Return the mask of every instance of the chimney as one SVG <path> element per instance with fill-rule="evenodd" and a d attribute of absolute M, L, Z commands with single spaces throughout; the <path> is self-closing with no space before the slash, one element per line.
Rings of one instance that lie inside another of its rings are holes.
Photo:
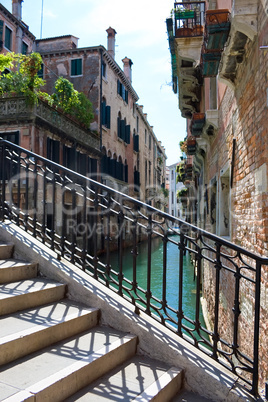
<path fill-rule="evenodd" d="M 115 38 L 116 32 L 113 28 L 109 27 L 106 31 L 108 33 L 107 42 L 108 53 L 114 58 L 115 58 Z"/>
<path fill-rule="evenodd" d="M 130 58 L 125 57 L 122 61 L 124 64 L 124 72 L 126 76 L 130 82 L 131 84 L 132 82 L 132 72 L 131 67 L 133 63 Z"/>
<path fill-rule="evenodd" d="M 12 0 L 12 12 L 13 16 L 19 20 L 23 19 L 22 18 L 22 4 L 20 4 L 24 1 L 22 0 Z"/>

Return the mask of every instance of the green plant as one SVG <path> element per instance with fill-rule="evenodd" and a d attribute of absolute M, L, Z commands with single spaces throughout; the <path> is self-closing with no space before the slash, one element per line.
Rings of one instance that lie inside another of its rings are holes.
<path fill-rule="evenodd" d="M 43 100 L 51 106 L 62 109 L 64 113 L 69 114 L 80 123 L 88 127 L 94 116 L 91 102 L 87 98 L 84 94 L 75 90 L 72 83 L 68 80 L 61 77 L 58 78 L 55 84 L 55 92 L 51 95 L 41 91 L 41 88 L 46 82 L 37 75 L 40 70 L 42 65 L 42 59 L 40 54 L 34 52 L 29 55 L 24 55 L 11 53 L 5 54 L 0 54 L 0 96 L 7 96 L 20 95 L 25 96 L 27 103 L 31 105 L 38 103 L 39 99 Z"/>
<path fill-rule="evenodd" d="M 44 82 L 37 74 L 41 67 L 42 61 L 41 55 L 35 52 L 27 56 L 25 55 L 11 53 L 7 55 L 0 55 L 0 69 L 1 73 L 0 82 L 0 95 L 21 95 L 25 96 L 28 103 L 31 104 L 37 103 L 38 99 L 38 93 L 44 84 Z"/>
<path fill-rule="evenodd" d="M 180 149 L 182 153 L 186 153 L 187 151 L 187 143 L 184 139 L 184 141 L 180 141 L 180 144 L 179 142 Z"/>
<path fill-rule="evenodd" d="M 165 198 L 167 198 L 169 195 L 169 190 L 165 188 L 162 188 L 162 191 Z"/>
<path fill-rule="evenodd" d="M 74 89 L 73 84 L 68 80 L 60 76 L 55 83 L 55 91 L 52 96 L 53 104 L 57 107 L 62 108 L 63 112 L 67 113 L 75 118 L 81 123 L 88 127 L 93 118 L 93 114 L 92 105 L 90 101 L 86 97 L 83 92 L 81 93 Z"/>
<path fill-rule="evenodd" d="M 180 190 L 178 190 L 177 195 L 178 198 L 186 197 L 188 194 L 188 188 L 184 188 Z"/>

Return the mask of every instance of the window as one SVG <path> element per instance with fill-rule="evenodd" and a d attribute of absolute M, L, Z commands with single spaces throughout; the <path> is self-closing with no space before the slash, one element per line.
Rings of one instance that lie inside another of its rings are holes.
<path fill-rule="evenodd" d="M 64 145 L 63 150 L 63 163 L 68 169 L 72 170 L 76 170 L 76 158 L 77 156 L 75 146 L 69 147 L 68 147 Z"/>
<path fill-rule="evenodd" d="M 174 204 L 174 192 L 172 190 L 172 199 L 171 203 Z"/>
<path fill-rule="evenodd" d="M 139 132 L 139 118 L 137 115 L 136 122 L 136 128 L 138 134 Z"/>
<path fill-rule="evenodd" d="M 12 30 L 6 26 L 5 29 L 5 47 L 10 50 L 12 50 Z"/>
<path fill-rule="evenodd" d="M 81 76 L 82 74 L 82 59 L 75 59 L 71 60 L 71 76 Z"/>
<path fill-rule="evenodd" d="M 149 148 L 151 151 L 151 145 L 152 139 L 151 135 L 149 135 Z"/>
<path fill-rule="evenodd" d="M 44 64 L 42 64 L 40 69 L 37 74 L 38 74 L 38 77 L 43 79 L 44 77 Z"/>
<path fill-rule="evenodd" d="M 105 62 L 102 62 L 102 76 L 103 78 L 107 78 L 107 67 Z"/>
<path fill-rule="evenodd" d="M 135 169 L 134 172 L 134 191 L 138 192 L 139 191 L 140 181 L 140 172 Z"/>
<path fill-rule="evenodd" d="M 126 123 L 126 119 L 121 119 L 121 115 L 120 112 L 119 112 L 117 120 L 117 132 L 118 138 L 122 139 L 125 143 L 130 144 L 130 125 L 127 125 Z"/>
<path fill-rule="evenodd" d="M 26 55 L 28 51 L 28 45 L 24 42 L 22 42 L 22 54 Z"/>
<path fill-rule="evenodd" d="M 47 137 L 47 158 L 53 161 L 54 162 L 59 163 L 60 146 L 60 142 Z"/>
<path fill-rule="evenodd" d="M 2 20 L 0 20 L 0 49 L 4 48 L 3 47 L 3 33 L 4 21 Z"/>
<path fill-rule="evenodd" d="M 128 92 L 124 86 L 120 81 L 121 80 L 117 80 L 117 92 L 123 99 L 127 104 L 128 102 Z"/>
<path fill-rule="evenodd" d="M 133 136 L 133 149 L 135 152 L 139 152 L 139 135 L 138 135 L 134 133 Z"/>
<path fill-rule="evenodd" d="M 145 128 L 145 144 L 147 144 L 147 130 Z"/>
<path fill-rule="evenodd" d="M 171 180 L 174 180 L 174 170 L 172 168 L 171 173 Z"/>
<path fill-rule="evenodd" d="M 106 100 L 107 99 L 103 98 L 102 103 L 102 115 L 101 117 L 102 121 L 102 125 L 103 125 L 108 128 L 110 128 L 111 111 L 111 107 L 107 105 L 106 104 Z"/>

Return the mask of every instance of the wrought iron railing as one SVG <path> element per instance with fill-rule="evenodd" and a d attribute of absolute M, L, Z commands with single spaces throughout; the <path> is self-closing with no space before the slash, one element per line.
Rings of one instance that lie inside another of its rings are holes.
<path fill-rule="evenodd" d="M 9 142 L 0 140 L 1 219 L 9 219 L 56 252 L 59 258 L 65 258 L 133 304 L 138 314 L 141 310 L 235 373 L 250 391 L 256 395 L 258 391 L 258 363 L 261 273 L 262 267 L 268 264 L 268 260 L 252 253 L 224 239 L 202 230 L 91 179 L 78 174 Z M 186 292 L 184 285 L 185 265 L 185 255 L 189 255 L 193 261 L 195 280 L 195 304 L 191 314 L 186 315 L 184 307 Z M 143 289 L 139 284 L 137 272 L 138 264 L 138 248 L 140 240 L 146 243 L 147 250 L 146 285 Z M 160 271 L 156 275 L 152 267 L 153 259 L 152 246 L 155 238 L 160 239 L 163 247 L 163 257 Z M 168 248 L 172 244 L 178 252 L 178 263 L 171 273 L 168 264 Z M 169 302 L 169 289 L 168 281 L 178 281 L 176 307 Z M 128 251 L 132 259 L 131 276 L 125 275 L 124 250 L 127 245 L 132 246 Z M 209 320 L 207 326 L 201 324 L 201 295 L 206 303 Z M 152 292 L 152 282 L 157 279 L 159 283 L 158 294 Z M 117 264 L 112 266 L 112 250 L 117 250 Z"/>
<path fill-rule="evenodd" d="M 182 37 L 201 36 L 204 34 L 205 12 L 205 1 L 188 1 L 184 2 L 174 2 L 174 11 L 175 33 L 176 38 Z"/>

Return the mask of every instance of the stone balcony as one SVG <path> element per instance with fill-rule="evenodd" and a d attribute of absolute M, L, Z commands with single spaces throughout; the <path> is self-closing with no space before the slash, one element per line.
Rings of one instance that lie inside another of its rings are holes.
<path fill-rule="evenodd" d="M 0 98 L 0 125 L 4 124 L 6 125 L 31 123 L 40 125 L 40 126 L 45 127 L 52 132 L 55 132 L 59 135 L 70 140 L 74 140 L 81 145 L 87 147 L 95 153 L 99 153 L 99 136 L 89 130 L 84 128 L 76 122 L 59 111 L 51 107 L 43 101 L 39 100 L 38 104 L 33 106 L 29 106 L 24 97 L 4 98 Z"/>
<path fill-rule="evenodd" d="M 258 0 L 249 0 L 247 3 L 242 0 L 235 0 L 231 13 L 231 26 L 228 43 L 222 56 L 221 64 L 222 64 L 219 76 L 224 83 L 234 89 L 237 68 L 243 61 L 245 46 L 248 40 L 253 41 L 257 34 L 257 26 L 258 4 Z"/>

